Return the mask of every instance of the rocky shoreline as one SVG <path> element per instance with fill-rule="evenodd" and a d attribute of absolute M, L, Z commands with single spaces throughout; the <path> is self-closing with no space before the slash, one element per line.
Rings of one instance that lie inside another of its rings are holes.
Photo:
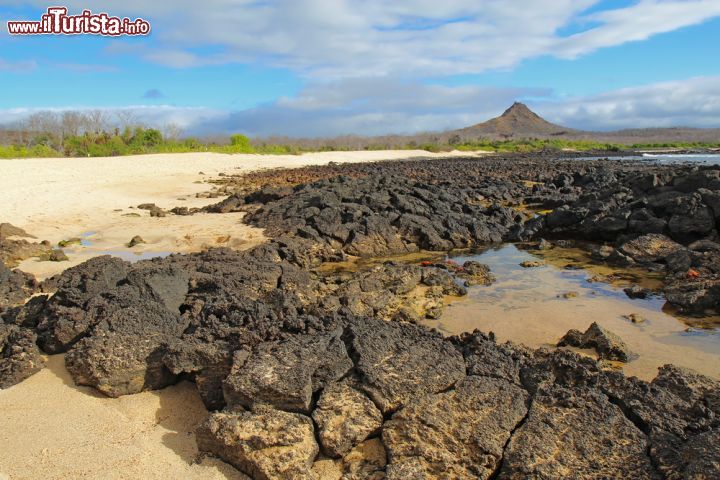
<path fill-rule="evenodd" d="M 312 268 L 352 257 L 376 257 L 427 250 L 446 251 L 507 241 L 540 242 L 543 238 L 604 240 L 594 254 L 599 261 L 641 265 L 666 272 L 665 294 L 669 302 L 687 313 L 703 314 L 720 308 L 718 221 L 720 217 L 720 170 L 716 167 L 659 166 L 645 162 L 559 159 L 538 155 L 503 158 L 418 160 L 266 171 L 238 177 L 222 177 L 219 190 L 228 198 L 205 210 L 218 213 L 247 211 L 246 222 L 264 229 L 272 241 L 244 252 L 222 249 L 132 263 L 109 257 L 97 257 L 40 284 L 18 271 L 0 270 L 2 301 L 0 380 L 3 389 L 43 368 L 43 353 L 66 353 L 66 366 L 77 384 L 89 385 L 112 397 L 162 388 L 184 379 L 193 380 L 211 415 L 196 433 L 200 450 L 219 457 L 254 478 L 318 478 L 317 463 L 331 461 L 341 478 L 710 478 L 720 474 L 720 382 L 673 366 L 663 367 L 652 383 L 626 377 L 589 358 L 565 350 L 535 349 L 496 342 L 492 334 L 476 332 L 448 338 L 414 323 L 440 312 L 446 295 L 464 296 L 465 285 L 493 281 L 483 265 L 406 264 L 387 262 L 363 271 L 322 273 Z"/>

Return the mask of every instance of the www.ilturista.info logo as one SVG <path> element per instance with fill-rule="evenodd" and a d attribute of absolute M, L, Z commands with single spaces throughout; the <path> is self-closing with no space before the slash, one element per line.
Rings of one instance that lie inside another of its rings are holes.
<path fill-rule="evenodd" d="M 7 21 L 8 34 L 15 35 L 75 35 L 84 34 L 108 36 L 137 35 L 149 35 L 151 28 L 149 22 L 139 18 L 133 20 L 111 16 L 106 13 L 93 13 L 89 10 L 84 10 L 80 15 L 68 15 L 67 7 L 49 7 L 46 13 L 42 15 L 40 21 Z"/>

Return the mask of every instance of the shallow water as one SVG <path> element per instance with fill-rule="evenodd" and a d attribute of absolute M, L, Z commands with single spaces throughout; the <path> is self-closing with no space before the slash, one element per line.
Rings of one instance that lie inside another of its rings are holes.
<path fill-rule="evenodd" d="M 629 299 L 622 289 L 635 283 L 650 288 L 660 288 L 662 278 L 659 274 L 640 270 L 618 270 L 602 265 L 592 265 L 582 250 L 556 248 L 545 252 L 520 250 L 514 245 L 505 245 L 477 254 L 462 254 L 451 258 L 458 263 L 473 259 L 489 265 L 497 279 L 493 285 L 470 287 L 466 297 L 450 300 L 440 320 L 425 320 L 427 326 L 436 328 L 449 335 L 475 330 L 494 331 L 499 341 L 511 341 L 533 347 L 554 346 L 569 329 L 584 330 L 594 321 L 619 335 L 639 358 L 624 365 L 624 373 L 650 380 L 656 375 L 658 366 L 668 363 L 688 367 L 715 378 L 720 378 L 720 318 L 693 319 L 676 316 L 667 307 L 661 294 L 647 299 Z M 520 262 L 544 260 L 544 267 L 522 268 Z M 623 316 L 636 313 L 647 320 L 636 325 Z M 571 292 L 577 296 L 565 299 L 562 295 Z"/>
<path fill-rule="evenodd" d="M 657 154 L 645 153 L 642 157 L 647 160 L 653 160 L 658 163 L 665 164 L 688 163 L 696 163 L 704 165 L 720 165 L 720 154 Z"/>
<path fill-rule="evenodd" d="M 662 164 L 688 164 L 711 165 L 720 165 L 720 154 L 681 154 L 659 153 L 644 153 L 639 155 L 623 156 L 592 156 L 579 158 L 579 160 L 601 160 L 605 159 L 612 160 L 638 160 Z"/>
<path fill-rule="evenodd" d="M 163 258 L 168 256 L 174 252 L 167 251 L 134 251 L 130 248 L 126 249 L 110 249 L 96 248 L 94 238 L 99 232 L 89 231 L 80 235 L 81 241 L 79 246 L 71 246 L 65 249 L 68 252 L 77 254 L 80 253 L 85 256 L 89 256 L 93 257 L 97 256 L 108 255 L 114 256 L 126 261 L 133 262 L 155 258 Z"/>

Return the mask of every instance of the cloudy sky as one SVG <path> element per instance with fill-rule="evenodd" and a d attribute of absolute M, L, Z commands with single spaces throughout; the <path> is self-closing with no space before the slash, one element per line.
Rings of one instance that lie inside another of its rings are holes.
<path fill-rule="evenodd" d="M 515 100 L 523 101 L 546 118 L 571 127 L 602 130 L 654 126 L 720 127 L 720 0 L 219 0 L 155 2 L 145 0 L 61 1 L 75 15 L 86 8 L 132 18 L 141 17 L 151 22 L 153 33 L 149 37 L 41 36 L 9 36 L 4 23 L 9 20 L 37 20 L 49 5 L 59 2 L 2 0 L 0 6 L 0 123 L 11 123 L 36 110 L 100 108 L 133 110 L 137 117 L 152 125 L 176 124 L 189 134 L 241 132 L 252 135 L 330 136 L 349 133 L 366 134 L 407 133 L 463 127 L 497 115 Z"/>

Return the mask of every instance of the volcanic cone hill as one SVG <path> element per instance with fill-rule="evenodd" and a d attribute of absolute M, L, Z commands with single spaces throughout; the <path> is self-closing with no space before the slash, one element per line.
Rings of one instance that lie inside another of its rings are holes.
<path fill-rule="evenodd" d="M 547 121 L 531 110 L 523 103 L 516 102 L 500 116 L 478 124 L 456 131 L 458 135 L 476 137 L 540 137 L 565 134 L 573 132 L 573 130 Z"/>

